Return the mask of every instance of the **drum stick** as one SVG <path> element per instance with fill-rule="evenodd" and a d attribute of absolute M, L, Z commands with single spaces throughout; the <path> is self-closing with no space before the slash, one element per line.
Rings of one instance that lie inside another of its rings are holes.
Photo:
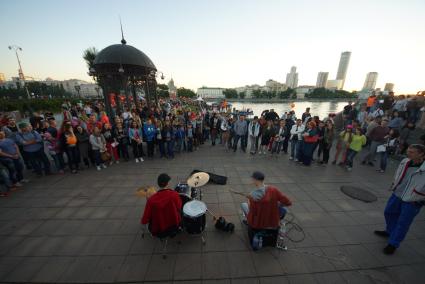
<path fill-rule="evenodd" d="M 237 194 L 248 198 L 249 196 L 250 195 L 240 192 L 229 189 L 229 191 L 235 194 Z"/>

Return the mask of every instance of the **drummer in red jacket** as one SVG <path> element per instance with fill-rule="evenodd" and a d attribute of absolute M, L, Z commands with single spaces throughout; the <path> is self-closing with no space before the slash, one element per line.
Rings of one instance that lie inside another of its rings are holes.
<path fill-rule="evenodd" d="M 163 173 L 158 176 L 157 182 L 160 190 L 148 199 L 145 208 L 143 216 L 141 220 L 141 224 L 149 224 L 149 230 L 154 236 L 163 237 L 173 236 L 178 232 L 181 221 L 181 215 L 182 203 L 178 193 L 168 187 L 169 182 L 171 179 L 169 175 L 165 173 Z"/>
<path fill-rule="evenodd" d="M 248 225 L 253 229 L 277 229 L 280 225 L 280 219 L 284 217 L 286 210 L 283 206 L 291 206 L 292 202 L 274 186 L 265 186 L 264 181 L 265 177 L 263 173 L 256 171 L 252 175 L 253 182 L 257 189 L 253 191 L 247 196 L 249 203 L 242 203 L 241 207 L 247 219 Z"/>

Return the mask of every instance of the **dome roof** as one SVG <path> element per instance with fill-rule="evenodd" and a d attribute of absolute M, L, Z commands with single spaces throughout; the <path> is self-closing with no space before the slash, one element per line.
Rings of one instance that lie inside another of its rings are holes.
<path fill-rule="evenodd" d="M 156 70 L 155 66 L 148 56 L 141 51 L 134 47 L 129 45 L 123 44 L 115 44 L 107 47 L 100 51 L 97 55 L 94 61 L 94 65 L 103 64 L 112 64 L 133 65 L 143 67 L 154 70 Z"/>

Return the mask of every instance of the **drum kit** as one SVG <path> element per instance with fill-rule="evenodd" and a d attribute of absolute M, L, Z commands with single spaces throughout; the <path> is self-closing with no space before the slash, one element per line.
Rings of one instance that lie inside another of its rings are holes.
<path fill-rule="evenodd" d="M 181 182 L 174 188 L 179 194 L 182 201 L 183 207 L 182 213 L 183 227 L 184 231 L 191 235 L 201 235 L 202 241 L 205 244 L 205 240 L 202 234 L 205 229 L 206 223 L 206 216 L 207 212 L 212 214 L 207 208 L 206 204 L 202 200 L 202 196 L 201 187 L 207 184 L 209 180 L 209 175 L 204 172 L 199 172 L 190 176 L 186 182 Z"/>

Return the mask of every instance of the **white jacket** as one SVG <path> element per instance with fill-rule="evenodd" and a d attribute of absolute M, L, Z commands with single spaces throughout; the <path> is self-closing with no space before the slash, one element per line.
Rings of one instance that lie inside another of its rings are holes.
<path fill-rule="evenodd" d="M 425 201 L 425 161 L 411 176 L 404 190 L 401 195 L 401 199 L 406 202 L 412 202 Z M 392 186 L 393 191 L 399 183 L 404 173 L 408 166 L 410 159 L 406 158 L 401 161 L 399 166 L 395 174 L 394 180 Z"/>
<path fill-rule="evenodd" d="M 302 140 L 301 134 L 304 132 L 305 128 L 305 126 L 303 125 L 298 126 L 298 130 L 297 131 L 297 126 L 298 125 L 294 124 L 291 129 L 290 134 L 291 134 L 290 139 L 291 140 L 293 139 L 294 135 L 297 135 L 298 140 Z"/>
<path fill-rule="evenodd" d="M 249 124 L 248 128 L 248 132 L 249 136 L 259 137 L 257 136 L 259 136 L 260 128 L 260 124 L 257 122 L 254 129 L 254 133 L 252 133 L 252 128 L 253 124 L 252 120 Z"/>

